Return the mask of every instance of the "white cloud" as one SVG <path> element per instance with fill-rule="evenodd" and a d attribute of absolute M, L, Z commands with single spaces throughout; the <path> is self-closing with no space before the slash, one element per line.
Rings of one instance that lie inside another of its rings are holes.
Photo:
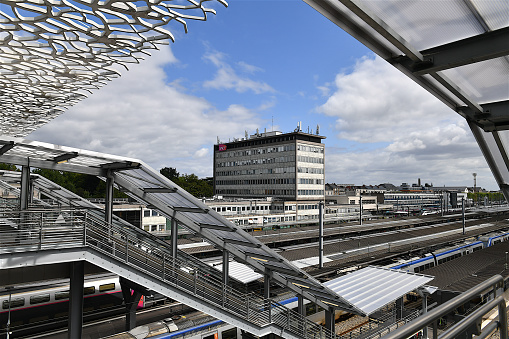
<path fill-rule="evenodd" d="M 364 57 L 356 63 L 352 72 L 348 74 L 342 72 L 336 76 L 333 86 L 334 92 L 323 105 L 318 108 L 319 112 L 335 118 L 339 138 L 362 142 L 391 142 L 393 138 L 402 133 L 407 133 L 433 127 L 438 123 L 449 120 L 456 122 L 462 119 L 459 116 L 418 85 L 380 58 L 372 58 Z M 324 93 L 323 86 L 318 89 Z"/>
<path fill-rule="evenodd" d="M 141 159 L 157 169 L 167 166 L 186 173 L 194 173 L 199 176 L 210 176 L 212 172 L 212 156 L 209 150 L 216 141 L 216 136 L 233 135 L 241 135 L 246 128 L 254 130 L 261 122 L 254 112 L 240 105 L 232 105 L 224 110 L 219 110 L 206 100 L 186 93 L 184 88 L 177 82 L 168 83 L 163 67 L 170 63 L 177 62 L 169 47 L 165 48 L 140 64 L 132 66 L 129 72 L 123 72 L 122 77 L 113 81 L 50 123 L 31 134 L 28 138 L 48 142 Z"/>
<path fill-rule="evenodd" d="M 251 91 L 256 94 L 269 93 L 275 92 L 273 88 L 265 82 L 252 80 L 248 77 L 240 75 L 236 72 L 236 70 L 225 61 L 226 57 L 223 53 L 217 52 L 212 52 L 207 54 L 204 58 L 209 61 L 218 68 L 213 80 L 204 81 L 203 87 L 211 89 L 233 89 L 240 93 Z M 257 67 L 241 62 L 237 64 L 240 66 L 240 70 L 249 73 L 253 73 L 262 70 Z"/>
<path fill-rule="evenodd" d="M 349 145 L 364 145 L 364 151 L 347 151 L 336 148 L 330 148 L 327 154 L 326 169 L 327 181 L 339 183 L 374 184 L 386 182 L 397 184 L 404 182 L 416 183 L 419 177 L 424 182 L 445 185 L 473 185 L 471 172 L 477 172 L 486 187 L 493 189 L 497 188 L 493 178 L 465 120 L 447 107 L 433 96 L 381 59 L 365 57 L 357 62 L 351 73 L 338 74 L 332 87 L 333 92 L 324 104 L 318 108 L 319 112 L 336 119 L 335 127 L 339 138 L 350 140 Z"/>

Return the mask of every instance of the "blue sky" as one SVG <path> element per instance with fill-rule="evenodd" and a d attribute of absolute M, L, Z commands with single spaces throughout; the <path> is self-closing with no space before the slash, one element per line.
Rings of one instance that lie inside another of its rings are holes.
<path fill-rule="evenodd" d="M 436 186 L 451 185 L 473 185 L 472 172 L 478 172 L 478 185 L 497 190 L 495 182 L 465 122 L 460 117 L 302 1 L 296 0 L 231 0 L 228 9 L 217 3 L 209 3 L 218 11 L 205 22 L 187 20 L 189 33 L 185 34 L 181 25 L 170 25 L 176 40 L 126 72 L 59 117 L 30 135 L 31 139 L 142 159 L 156 169 L 175 166 L 180 173 L 194 173 L 201 177 L 212 176 L 212 148 L 218 137 L 223 141 L 244 136 L 245 129 L 251 135 L 258 129 L 293 131 L 300 120 L 304 131 L 320 126 L 320 134 L 326 136 L 326 182 L 365 184 L 417 182 L 417 178 Z"/>

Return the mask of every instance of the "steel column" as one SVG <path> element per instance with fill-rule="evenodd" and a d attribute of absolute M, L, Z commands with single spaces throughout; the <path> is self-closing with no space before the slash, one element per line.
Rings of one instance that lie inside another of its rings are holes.
<path fill-rule="evenodd" d="M 306 315 L 305 312 L 305 310 L 304 299 L 302 295 L 299 295 L 297 296 L 298 300 L 298 313 L 304 316 Z"/>
<path fill-rule="evenodd" d="M 463 233 L 461 234 L 465 235 L 466 234 L 465 223 L 465 200 L 463 196 L 462 199 L 462 225 Z"/>
<path fill-rule="evenodd" d="M 324 253 L 323 244 L 324 221 L 323 214 L 324 206 L 324 202 L 320 200 L 319 205 L 319 268 L 323 268 L 323 257 Z"/>
<path fill-rule="evenodd" d="M 109 224 L 112 222 L 113 210 L 113 201 L 114 183 L 114 179 L 109 170 L 108 173 L 106 181 L 106 188 L 105 209 L 105 222 Z"/>
<path fill-rule="evenodd" d="M 267 271 L 264 276 L 264 298 L 266 299 L 270 298 L 270 282 L 271 278 L 269 273 Z"/>
<path fill-rule="evenodd" d="M 362 196 L 360 193 L 359 198 L 359 213 L 360 221 L 359 225 L 363 226 L 362 225 Z"/>
<path fill-rule="evenodd" d="M 70 339 L 81 338 L 82 334 L 83 320 L 83 306 L 84 272 L 84 261 L 78 261 L 70 263 L 70 280 L 69 303 L 68 332 L 68 338 Z"/>
<path fill-rule="evenodd" d="M 228 285 L 229 279 L 229 253 L 227 250 L 223 250 L 223 269 L 222 273 L 223 283 L 224 285 Z"/>
<path fill-rule="evenodd" d="M 335 333 L 335 309 L 331 307 L 327 310 L 325 310 L 325 328 L 331 331 L 331 333 Z"/>
<path fill-rule="evenodd" d="M 172 258 L 176 258 L 177 256 L 177 249 L 178 231 L 178 223 L 176 219 L 175 218 L 171 218 L 171 244 Z"/>
<path fill-rule="evenodd" d="M 28 209 L 29 203 L 30 198 L 29 197 L 31 189 L 30 188 L 30 169 L 29 165 L 25 166 L 22 166 L 21 180 L 20 195 L 20 210 L 24 210 Z"/>

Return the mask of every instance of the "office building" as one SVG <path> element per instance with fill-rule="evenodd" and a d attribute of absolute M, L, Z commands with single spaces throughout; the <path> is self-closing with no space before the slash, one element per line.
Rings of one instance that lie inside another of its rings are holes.
<path fill-rule="evenodd" d="M 226 197 L 251 198 L 260 198 L 271 197 L 277 199 L 290 201 L 313 200 L 323 200 L 325 188 L 324 179 L 325 147 L 322 141 L 325 137 L 316 134 L 302 133 L 299 128 L 294 132 L 288 133 L 274 132 L 258 133 L 242 139 L 214 145 L 214 191 L 216 195 Z"/>

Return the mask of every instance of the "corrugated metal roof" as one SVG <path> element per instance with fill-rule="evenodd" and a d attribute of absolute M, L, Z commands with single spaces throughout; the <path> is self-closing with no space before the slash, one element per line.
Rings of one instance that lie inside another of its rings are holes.
<path fill-rule="evenodd" d="M 430 282 L 434 277 L 378 267 L 370 266 L 324 283 L 324 285 L 338 294 L 368 315 L 403 296 L 408 293 Z"/>
<path fill-rule="evenodd" d="M 259 279 L 264 276 L 254 271 L 253 269 L 246 265 L 234 261 L 229 263 L 229 276 L 245 284 L 246 284 Z M 210 264 L 220 271 L 224 270 L 223 269 L 223 264 Z"/>

